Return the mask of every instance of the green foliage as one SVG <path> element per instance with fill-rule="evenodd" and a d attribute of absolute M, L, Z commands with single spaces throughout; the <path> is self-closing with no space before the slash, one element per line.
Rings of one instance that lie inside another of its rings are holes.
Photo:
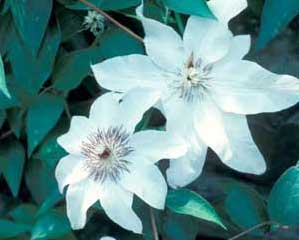
<path fill-rule="evenodd" d="M 295 0 L 266 0 L 265 2 L 261 19 L 261 26 L 260 33 L 258 38 L 257 47 L 261 48 L 265 47 L 267 43 L 271 40 L 286 27 L 293 18 L 299 14 L 299 1 Z"/>
<path fill-rule="evenodd" d="M 118 10 L 128 8 L 130 7 L 139 5 L 141 2 L 141 0 L 91 0 L 90 2 L 96 6 L 100 7 L 101 9 L 109 11 L 112 10 Z M 87 7 L 81 3 L 77 3 L 73 4 L 67 5 L 68 8 L 78 10 L 87 9 Z"/>
<path fill-rule="evenodd" d="M 47 134 L 55 125 L 59 119 L 63 111 L 64 107 L 64 99 L 57 96 L 53 96 L 49 94 L 45 94 L 37 97 L 32 105 L 28 109 L 26 120 L 26 126 L 28 145 L 28 155 L 30 156 L 34 150 Z"/>
<path fill-rule="evenodd" d="M 48 238 L 46 239 L 55 239 L 59 237 L 63 237 L 64 236 L 71 231 L 70 226 L 68 220 L 66 216 L 56 211 L 53 210 L 45 214 L 40 217 L 38 217 L 32 229 L 31 234 L 31 240 Z"/>
<path fill-rule="evenodd" d="M 215 18 L 215 17 L 209 8 L 205 0 L 187 0 L 183 1 L 171 0 L 163 0 L 166 6 L 170 9 L 177 12 L 185 14 L 196 15 L 204 17 Z"/>
<path fill-rule="evenodd" d="M 50 16 L 52 9 L 52 0 L 42 0 L 44 1 L 36 0 L 21 0 L 23 1 L 15 0 L 10 0 L 10 5 L 14 19 L 15 24 L 26 46 L 34 56 L 35 56 L 38 51 L 41 42 L 45 32 Z"/>
<path fill-rule="evenodd" d="M 6 83 L 5 76 L 4 67 L 1 55 L 0 57 L 0 91 L 2 91 L 6 96 L 10 98 L 10 95 L 7 88 Z"/>
<path fill-rule="evenodd" d="M 13 140 L 8 142 L 0 144 L 0 174 L 2 171 L 2 173 L 8 184 L 12 193 L 16 197 L 18 194 L 22 178 L 24 165 L 25 161 L 25 154 L 23 146 L 17 141 L 13 141 Z"/>
<path fill-rule="evenodd" d="M 244 185 L 236 184 L 232 184 L 229 188 L 225 202 L 225 208 L 227 212 L 233 223 L 243 229 L 247 229 L 254 226 L 269 220 L 267 215 L 267 211 L 265 203 L 261 196 L 257 192 L 250 188 Z"/>
<path fill-rule="evenodd" d="M 0 238 L 10 238 L 18 236 L 22 234 L 30 231 L 31 227 L 32 226 L 21 224 L 17 224 L 13 222 L 5 220 L 0 220 Z"/>
<path fill-rule="evenodd" d="M 287 170 L 278 180 L 275 184 L 270 194 L 268 204 L 268 208 L 270 219 L 286 225 L 299 225 L 299 169 L 296 165 L 296 167 L 292 167 Z"/>
<path fill-rule="evenodd" d="M 181 189 L 179 190 L 174 190 L 169 192 L 167 196 L 166 205 L 168 208 L 177 213 L 182 214 L 190 215 L 198 218 L 213 222 L 226 229 L 221 219 L 218 215 L 214 209 L 209 203 L 209 202 L 196 193 L 186 189 Z"/>

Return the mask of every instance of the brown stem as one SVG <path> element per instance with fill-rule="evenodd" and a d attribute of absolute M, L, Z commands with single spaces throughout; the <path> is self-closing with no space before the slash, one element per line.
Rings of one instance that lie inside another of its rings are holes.
<path fill-rule="evenodd" d="M 153 209 L 150 207 L 150 217 L 151 221 L 152 229 L 154 240 L 159 240 L 159 236 L 158 232 L 155 218 Z"/>
<path fill-rule="evenodd" d="M 140 42 L 143 43 L 143 38 L 142 38 L 135 33 L 131 30 L 113 18 L 108 14 L 99 8 L 97 7 L 93 4 L 86 0 L 77 0 L 79 1 L 83 4 L 87 6 L 97 12 L 103 16 L 111 22 L 121 29 L 126 32 L 134 38 Z"/>
<path fill-rule="evenodd" d="M 282 226 L 278 223 L 273 221 L 268 221 L 261 223 L 250 228 L 245 231 L 242 232 L 228 239 L 229 240 L 235 240 L 243 236 L 248 234 L 253 231 L 259 228 L 269 225 L 277 225 L 281 227 Z"/>
<path fill-rule="evenodd" d="M 10 130 L 6 132 L 5 132 L 0 136 L 0 140 L 2 140 L 6 138 L 12 134 L 14 133 L 12 132 L 14 131 Z"/>

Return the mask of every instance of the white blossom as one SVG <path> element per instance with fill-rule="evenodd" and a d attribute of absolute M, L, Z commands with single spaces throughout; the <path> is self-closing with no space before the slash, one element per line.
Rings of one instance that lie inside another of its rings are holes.
<path fill-rule="evenodd" d="M 105 26 L 105 17 L 95 11 L 91 10 L 89 10 L 87 15 L 84 19 L 83 25 L 86 30 L 89 30 L 96 36 L 104 32 Z"/>
<path fill-rule="evenodd" d="M 99 200 L 108 217 L 124 228 L 138 233 L 142 233 L 142 223 L 132 209 L 133 193 L 154 208 L 163 209 L 167 192 L 167 185 L 163 176 L 155 164 L 158 160 L 166 158 L 176 158 L 186 153 L 186 146 L 178 141 L 169 133 L 161 131 L 149 130 L 134 133 L 135 126 L 142 118 L 144 112 L 158 100 L 159 95 L 154 92 L 147 94 L 147 98 L 140 97 L 144 95 L 145 89 L 136 89 L 121 98 L 121 94 L 109 93 L 105 94 L 96 100 L 91 107 L 89 118 L 78 116 L 72 118 L 69 131 L 65 134 L 58 138 L 58 143 L 70 154 L 60 160 L 56 169 L 56 176 L 61 193 L 67 185 L 69 185 L 66 192 L 67 212 L 72 228 L 77 229 L 83 228 L 86 222 L 86 213 L 89 207 Z"/>
<path fill-rule="evenodd" d="M 144 41 L 147 55 L 136 54 L 109 59 L 92 67 L 96 79 L 101 86 L 107 89 L 119 92 L 126 92 L 131 89 L 142 86 L 148 89 L 147 93 L 159 91 L 161 103 L 157 105 L 166 116 L 168 130 L 175 131 L 184 138 L 189 147 L 186 155 L 178 159 L 171 160 L 167 175 L 169 183 L 173 187 L 183 186 L 191 182 L 199 176 L 202 170 L 206 156 L 207 147 L 211 148 L 227 166 L 244 173 L 261 174 L 266 170 L 266 165 L 263 157 L 252 138 L 246 118 L 246 114 L 254 114 L 279 111 L 297 103 L 299 98 L 299 81 L 293 76 L 275 74 L 250 61 L 241 59 L 249 52 L 251 39 L 249 35 L 233 36 L 229 30 L 227 24 L 230 19 L 242 11 L 247 5 L 246 0 L 234 0 L 228 1 L 212 0 L 207 3 L 215 14 L 218 20 L 192 16 L 188 19 L 185 31 L 182 39 L 172 28 L 152 19 L 146 18 L 142 15 L 143 5 L 137 9 L 137 13 L 141 19 L 145 32 Z"/>

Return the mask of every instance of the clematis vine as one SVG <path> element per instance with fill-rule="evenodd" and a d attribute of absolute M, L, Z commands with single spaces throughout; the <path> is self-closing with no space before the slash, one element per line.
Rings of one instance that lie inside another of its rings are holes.
<path fill-rule="evenodd" d="M 82 229 L 86 222 L 86 213 L 89 207 L 99 200 L 102 207 L 110 219 L 124 228 L 137 233 L 142 233 L 142 223 L 132 209 L 133 195 L 134 193 L 152 207 L 163 210 L 167 191 L 167 185 L 163 176 L 155 164 L 158 160 L 166 158 L 174 158 L 184 155 L 187 147 L 169 133 L 152 130 L 147 130 L 134 133 L 135 126 L 142 118 L 144 112 L 158 100 L 159 95 L 154 92 L 147 94 L 147 98 L 141 98 L 145 93 L 145 89 L 134 89 L 124 96 L 113 93 L 107 93 L 96 100 L 91 106 L 89 118 L 78 116 L 72 117 L 70 131 L 58 138 L 58 143 L 70 154 L 60 160 L 56 169 L 56 176 L 61 193 L 67 185 L 68 187 L 66 192 L 67 214 L 73 229 Z"/>
<path fill-rule="evenodd" d="M 261 174 L 265 172 L 266 168 L 265 161 L 251 135 L 245 115 L 279 111 L 294 105 L 299 101 L 299 81 L 295 77 L 275 74 L 252 62 L 243 59 L 250 49 L 251 40 L 249 35 L 234 36 L 228 28 L 228 21 L 243 10 L 248 5 L 245 0 L 222 1 L 218 0 L 212 0 L 208 3 L 218 20 L 193 16 L 189 17 L 182 39 L 172 28 L 157 21 L 143 16 L 143 6 L 137 7 L 137 14 L 141 19 L 145 33 L 144 43 L 147 55 L 135 54 L 113 58 L 92 66 L 93 71 L 96 79 L 101 86 L 112 91 L 125 93 L 140 86 L 147 89 L 144 95 L 145 100 L 152 92 L 158 92 L 160 101 L 156 105 L 166 117 L 167 121 L 166 128 L 184 139 L 189 149 L 184 156 L 171 160 L 167 175 L 169 184 L 173 187 L 181 187 L 190 183 L 200 175 L 204 164 L 208 146 L 212 149 L 227 166 L 244 173 Z"/>

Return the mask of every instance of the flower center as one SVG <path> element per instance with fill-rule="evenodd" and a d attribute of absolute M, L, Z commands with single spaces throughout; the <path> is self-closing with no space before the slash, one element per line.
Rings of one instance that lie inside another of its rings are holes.
<path fill-rule="evenodd" d="M 122 126 L 119 127 L 111 127 L 106 130 L 97 130 L 97 132 L 93 133 L 83 142 L 81 152 L 86 158 L 85 167 L 89 174 L 89 175 L 93 180 L 103 182 L 108 178 L 116 182 L 120 179 L 122 172 L 129 172 L 129 167 L 130 162 L 125 159 L 129 154 L 133 152 L 133 148 L 129 146 L 129 135 Z"/>
<path fill-rule="evenodd" d="M 209 84 L 208 82 L 211 78 L 211 73 L 213 68 L 213 64 L 204 64 L 202 59 L 200 58 L 195 61 L 192 53 L 187 62 L 182 70 L 177 74 L 178 78 L 171 84 L 178 94 L 179 92 L 179 96 L 187 101 L 193 101 L 197 99 L 202 97 L 203 94 L 206 90 Z"/>

